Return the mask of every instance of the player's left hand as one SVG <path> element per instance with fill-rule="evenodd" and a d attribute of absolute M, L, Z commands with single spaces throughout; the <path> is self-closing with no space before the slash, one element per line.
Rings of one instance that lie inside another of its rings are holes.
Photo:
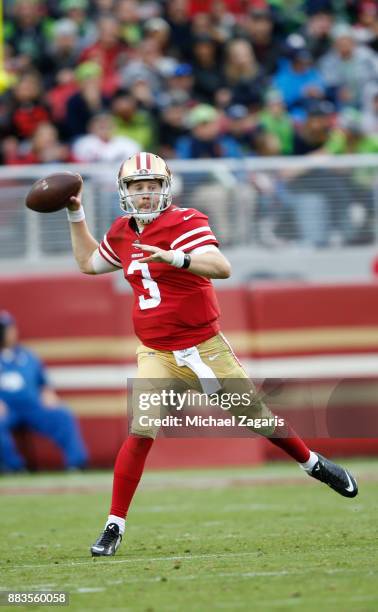
<path fill-rule="evenodd" d="M 134 242 L 134 246 L 140 249 L 145 252 L 152 253 L 149 256 L 138 259 L 138 262 L 143 263 L 155 262 L 156 263 L 166 263 L 171 264 L 173 259 L 173 252 L 169 250 L 163 250 L 158 247 L 148 245 L 140 244 L 135 244 Z"/>

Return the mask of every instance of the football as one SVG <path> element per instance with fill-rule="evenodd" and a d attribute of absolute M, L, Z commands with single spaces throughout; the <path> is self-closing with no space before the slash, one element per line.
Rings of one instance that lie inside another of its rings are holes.
<path fill-rule="evenodd" d="M 52 174 L 35 182 L 26 196 L 25 203 L 28 209 L 42 213 L 49 213 L 59 211 L 68 205 L 71 196 L 76 196 L 79 192 L 83 183 L 82 177 L 77 173 L 67 171 Z"/>

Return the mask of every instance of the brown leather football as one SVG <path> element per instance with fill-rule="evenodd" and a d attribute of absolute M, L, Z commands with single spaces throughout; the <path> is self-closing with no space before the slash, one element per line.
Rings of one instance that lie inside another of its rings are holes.
<path fill-rule="evenodd" d="M 78 195 L 83 183 L 83 178 L 77 173 L 68 171 L 52 174 L 35 182 L 32 186 L 26 197 L 25 204 L 30 209 L 42 213 L 49 213 L 58 211 L 67 206 L 70 202 L 70 197 Z"/>

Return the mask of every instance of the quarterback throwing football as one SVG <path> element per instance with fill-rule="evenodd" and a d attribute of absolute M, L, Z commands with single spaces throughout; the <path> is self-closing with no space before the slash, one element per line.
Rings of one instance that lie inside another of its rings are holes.
<path fill-rule="evenodd" d="M 111 507 L 104 529 L 90 549 L 93 556 L 113 556 L 122 540 L 128 510 L 142 474 L 146 458 L 158 431 L 151 420 L 139 418 L 137 397 L 153 381 L 172 381 L 176 390 L 195 389 L 207 393 L 219 390 L 223 392 L 250 390 L 253 386 L 219 328 L 219 309 L 211 279 L 226 279 L 232 274 L 230 264 L 222 254 L 205 214 L 195 209 L 183 209 L 172 204 L 171 173 L 165 161 L 155 154 L 142 152 L 122 163 L 118 177 L 120 203 L 123 215 L 117 218 L 99 245 L 88 229 L 80 195 L 71 198 L 68 214 L 74 256 L 81 271 L 87 274 L 102 274 L 122 269 L 135 294 L 133 317 L 135 332 L 141 343 L 137 351 L 138 370 L 133 393 L 133 416 L 130 433 L 120 449 L 115 463 Z M 290 426 L 281 419 L 279 427 L 272 425 L 257 431 L 290 455 L 308 474 L 326 484 L 345 497 L 355 497 L 358 491 L 356 481 L 348 471 L 310 450 Z M 248 415 L 271 423 L 276 421 L 262 400 L 252 394 Z M 239 415 L 246 412 L 237 406 L 229 411 Z"/>

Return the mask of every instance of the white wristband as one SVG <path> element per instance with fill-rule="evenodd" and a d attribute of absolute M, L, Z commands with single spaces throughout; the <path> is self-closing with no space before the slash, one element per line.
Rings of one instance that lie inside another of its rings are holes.
<path fill-rule="evenodd" d="M 179 250 L 173 250 L 173 258 L 171 264 L 173 266 L 178 268 L 182 268 L 184 264 L 184 260 L 185 256 L 184 252 Z"/>
<path fill-rule="evenodd" d="M 84 209 L 81 205 L 80 208 L 76 210 L 71 210 L 67 208 L 67 216 L 69 221 L 72 222 L 79 222 L 85 219 L 85 214 Z"/>

